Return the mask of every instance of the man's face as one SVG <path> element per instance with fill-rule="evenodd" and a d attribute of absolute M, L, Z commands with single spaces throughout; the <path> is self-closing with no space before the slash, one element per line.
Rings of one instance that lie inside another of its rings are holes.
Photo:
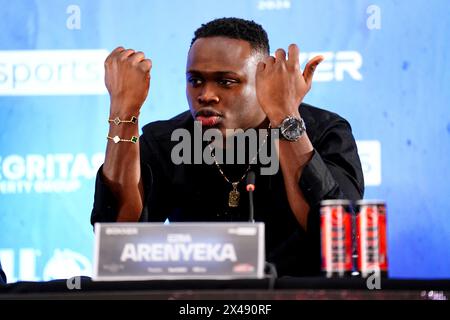
<path fill-rule="evenodd" d="M 197 39 L 191 48 L 188 55 L 186 75 L 187 85 L 186 93 L 191 113 L 196 120 L 201 121 L 204 128 L 219 128 L 225 137 L 225 129 L 241 129 L 256 128 L 263 122 L 266 117 L 257 100 L 255 84 L 255 78 L 257 63 L 261 60 L 262 55 L 254 52 L 248 42 L 224 37 L 211 37 Z"/>

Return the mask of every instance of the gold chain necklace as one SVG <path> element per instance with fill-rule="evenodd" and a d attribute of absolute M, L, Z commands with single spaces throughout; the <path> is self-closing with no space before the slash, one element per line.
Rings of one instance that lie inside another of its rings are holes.
<path fill-rule="evenodd" d="M 271 127 L 270 122 L 269 124 L 268 130 L 265 138 L 263 142 L 260 146 L 257 152 L 250 162 L 248 167 L 244 173 L 241 178 L 236 181 L 232 182 L 225 174 L 216 159 L 214 150 L 212 149 L 211 144 L 208 145 L 211 151 L 211 153 L 214 159 L 214 162 L 220 173 L 226 181 L 232 185 L 232 189 L 229 193 L 228 200 L 228 206 L 234 208 L 239 206 L 240 194 L 238 190 L 238 186 L 240 182 L 244 179 L 251 167 L 251 166 L 256 159 L 261 149 L 267 141 L 269 131 Z"/>

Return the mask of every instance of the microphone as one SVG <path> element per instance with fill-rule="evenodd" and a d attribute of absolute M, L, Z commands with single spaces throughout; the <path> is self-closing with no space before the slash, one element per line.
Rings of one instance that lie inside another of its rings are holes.
<path fill-rule="evenodd" d="M 246 184 L 246 189 L 249 193 L 249 222 L 253 223 L 255 222 L 254 217 L 254 209 L 253 196 L 253 192 L 255 189 L 255 175 L 254 171 L 249 171 L 247 175 Z"/>

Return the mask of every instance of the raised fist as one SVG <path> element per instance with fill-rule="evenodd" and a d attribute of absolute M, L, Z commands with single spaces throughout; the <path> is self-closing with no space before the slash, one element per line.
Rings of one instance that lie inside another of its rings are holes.
<path fill-rule="evenodd" d="M 121 46 L 112 51 L 105 61 L 105 83 L 109 93 L 111 101 L 111 115 L 122 115 L 128 117 L 133 115 L 138 116 L 141 107 L 147 98 L 150 84 L 150 72 L 152 65 L 151 59 L 146 59 L 143 52 L 137 52 L 131 49 L 125 49 Z"/>

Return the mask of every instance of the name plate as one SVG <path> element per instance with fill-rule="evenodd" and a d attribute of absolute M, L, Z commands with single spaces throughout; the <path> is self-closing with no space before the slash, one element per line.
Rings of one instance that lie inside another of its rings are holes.
<path fill-rule="evenodd" d="M 173 223 L 165 225 L 161 223 L 96 223 L 95 228 L 95 242 L 93 279 L 97 281 L 113 281 L 167 279 L 227 279 L 264 278 L 265 247 L 264 228 L 264 223 Z"/>

